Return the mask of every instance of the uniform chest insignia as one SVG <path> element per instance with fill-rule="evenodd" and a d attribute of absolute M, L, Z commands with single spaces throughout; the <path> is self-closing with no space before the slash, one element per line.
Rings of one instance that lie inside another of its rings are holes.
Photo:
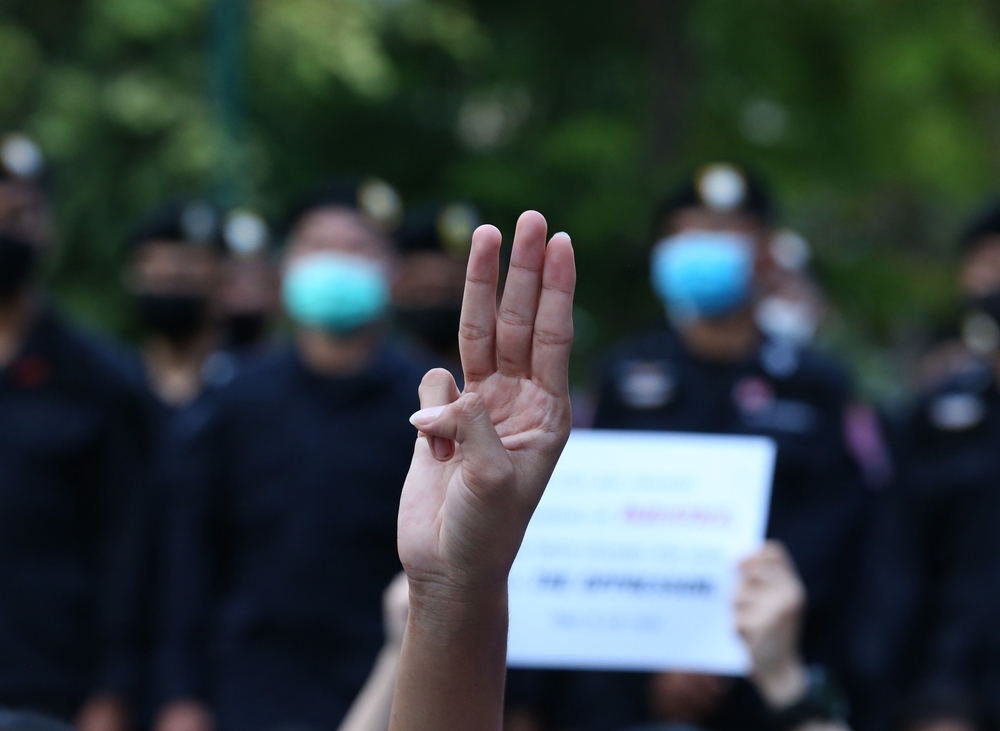
<path fill-rule="evenodd" d="M 986 409 L 982 398 L 975 394 L 969 393 L 948 393 L 935 398 L 928 404 L 928 417 L 932 425 L 941 431 L 956 432 L 968 430 L 980 424 L 986 416 Z"/>
<path fill-rule="evenodd" d="M 775 392 L 770 382 L 759 376 L 747 376 L 737 381 L 734 386 L 732 394 L 733 400 L 739 411 L 745 414 L 754 414 L 763 412 L 772 406 L 775 400 Z"/>
<path fill-rule="evenodd" d="M 759 357 L 761 366 L 767 374 L 775 378 L 783 379 L 792 375 L 798 370 L 800 363 L 800 351 L 794 343 L 783 341 L 767 341 L 760 349 Z"/>
<path fill-rule="evenodd" d="M 777 398 L 772 384 L 761 376 L 747 376 L 738 381 L 733 388 L 733 400 L 745 424 L 760 431 L 800 434 L 805 434 L 815 430 L 819 422 L 819 412 L 814 406 L 806 402 L 794 400 Z"/>
<path fill-rule="evenodd" d="M 676 378 L 670 363 L 663 361 L 642 361 L 628 361 L 622 365 L 618 374 L 617 387 L 623 403 L 631 408 L 639 410 L 649 410 L 664 407 L 673 400 L 676 390 Z"/>

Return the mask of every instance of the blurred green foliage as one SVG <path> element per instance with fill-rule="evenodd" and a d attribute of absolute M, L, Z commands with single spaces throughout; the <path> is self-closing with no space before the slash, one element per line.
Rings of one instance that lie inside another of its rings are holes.
<path fill-rule="evenodd" d="M 614 4 L 589 0 L 247 0 L 243 62 L 231 77 L 218 76 L 220 28 L 212 22 L 215 0 L 0 0 L 0 129 L 24 128 L 37 136 L 55 167 L 54 195 L 62 246 L 49 274 L 60 297 L 81 314 L 119 331 L 127 325 L 127 304 L 117 287 L 122 229 L 132 215 L 164 196 L 229 187 L 229 194 L 279 220 L 282 205 L 303 185 L 332 172 L 371 172 L 398 184 L 406 200 L 457 197 L 471 200 L 508 232 L 519 209 L 535 207 L 572 234 L 581 258 L 579 365 L 585 370 L 608 343 L 661 316 L 645 282 L 651 205 L 691 167 L 710 159 L 736 159 L 756 167 L 773 181 L 784 219 L 814 243 L 817 272 L 837 311 L 828 336 L 855 364 L 868 391 L 890 393 L 899 387 L 899 362 L 928 339 L 953 309 L 953 239 L 963 219 L 991 193 L 1000 163 L 1000 6 L 986 0 L 626 0 Z M 242 124 L 236 125 L 219 110 L 219 78 L 243 79 L 246 101 Z"/>

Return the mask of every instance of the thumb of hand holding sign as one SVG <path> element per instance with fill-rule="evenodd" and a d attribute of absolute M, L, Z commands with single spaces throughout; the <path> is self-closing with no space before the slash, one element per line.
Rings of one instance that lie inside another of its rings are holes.
<path fill-rule="evenodd" d="M 569 435 L 571 420 L 568 381 L 575 268 L 571 239 L 565 234 L 555 234 L 546 246 L 546 222 L 540 214 L 528 210 L 518 219 L 508 276 L 500 307 L 496 306 L 501 234 L 494 226 L 481 226 L 474 234 L 463 303 L 459 339 L 466 386 L 461 394 L 448 371 L 430 370 L 420 386 L 421 409 L 410 419 L 420 432 L 401 498 L 398 527 L 398 552 L 410 582 L 410 607 L 390 728 L 394 731 L 484 731 L 501 728 L 507 623 L 507 577 L 529 521 Z"/>

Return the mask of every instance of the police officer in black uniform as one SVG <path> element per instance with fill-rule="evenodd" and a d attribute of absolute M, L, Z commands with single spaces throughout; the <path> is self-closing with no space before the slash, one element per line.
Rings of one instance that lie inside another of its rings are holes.
<path fill-rule="evenodd" d="M 865 503 L 860 470 L 844 439 L 851 394 L 845 374 L 824 358 L 792 339 L 765 339 L 754 320 L 755 296 L 771 272 L 772 207 L 761 185 L 736 165 L 718 164 L 703 167 L 681 191 L 662 206 L 655 219 L 656 242 L 651 253 L 652 285 L 665 307 L 670 324 L 617 347 L 602 368 L 595 428 L 765 435 L 777 441 L 778 451 L 767 535 L 786 544 L 808 591 L 808 613 L 803 640 L 806 659 L 841 666 L 839 652 L 856 563 Z M 601 692 L 599 676 L 583 674 L 570 684 L 562 705 L 573 713 L 562 722 L 568 728 L 613 728 L 645 720 L 688 722 L 710 728 L 754 729 L 769 724 L 768 711 L 745 683 L 708 675 L 666 673 L 632 679 L 637 690 L 630 707 L 626 676 L 605 675 L 611 691 Z M 809 704 L 825 690 L 804 683 L 801 702 Z M 619 719 L 612 718 L 612 704 L 617 703 Z"/>
<path fill-rule="evenodd" d="M 219 349 L 221 335 L 218 331 L 216 293 L 219 289 L 222 258 L 225 250 L 219 213 L 216 208 L 203 200 L 172 200 L 152 208 L 134 222 L 126 239 L 129 258 L 125 274 L 126 287 L 134 299 L 143 330 L 138 378 L 149 390 L 158 422 L 193 402 L 221 367 L 213 358 Z"/>
<path fill-rule="evenodd" d="M 219 291 L 219 313 L 222 330 L 222 344 L 227 351 L 239 355 L 252 354 L 268 346 L 271 326 L 279 308 L 278 295 L 277 268 L 272 256 L 270 232 L 266 221 L 259 213 L 249 208 L 242 207 L 227 212 L 222 224 L 222 231 L 226 249 L 222 270 L 222 279 Z"/>
<path fill-rule="evenodd" d="M 951 357 L 949 370 L 928 385 L 894 432 L 900 472 L 893 505 L 897 509 L 885 529 L 878 560 L 893 583 L 884 591 L 895 598 L 894 612 L 883 612 L 883 658 L 895 667 L 893 696 L 902 699 L 963 696 L 981 705 L 993 725 L 1000 723 L 1000 634 L 995 617 L 1000 606 L 1000 448 L 1000 393 L 997 386 L 1000 356 L 1000 203 L 995 203 L 974 220 L 963 236 L 959 287 L 966 306 L 961 328 L 962 357 Z"/>
<path fill-rule="evenodd" d="M 408 418 L 418 407 L 417 388 L 426 368 L 402 356 L 384 337 L 396 253 L 386 231 L 399 220 L 400 206 L 396 192 L 382 181 L 371 180 L 358 185 L 335 182 L 313 191 L 292 211 L 283 263 L 282 297 L 295 328 L 292 342 L 238 373 L 203 423 L 190 426 L 194 437 L 174 466 L 167 534 L 164 620 L 159 666 L 163 706 L 157 729 L 208 728 L 210 708 L 221 731 L 336 728 L 369 672 L 382 641 L 380 601 L 383 589 L 400 569 L 395 542 L 398 499 L 414 446 Z"/>
<path fill-rule="evenodd" d="M 147 447 L 139 397 L 122 374 L 122 353 L 68 325 L 31 284 L 32 273 L 51 241 L 40 150 L 27 136 L 12 134 L 0 140 L 0 517 L 0 706 L 40 711 L 77 724 L 83 731 L 117 731 L 127 724 L 127 705 L 136 675 L 135 637 L 140 566 L 133 560 L 143 546 L 145 494 L 144 454 Z"/>

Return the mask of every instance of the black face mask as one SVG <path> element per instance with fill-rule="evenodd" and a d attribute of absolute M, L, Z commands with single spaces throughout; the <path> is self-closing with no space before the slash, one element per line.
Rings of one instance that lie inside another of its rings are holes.
<path fill-rule="evenodd" d="M 451 351 L 457 346 L 461 312 L 461 304 L 420 308 L 398 308 L 397 313 L 400 322 L 406 330 L 422 340 L 430 347 L 437 351 Z"/>
<path fill-rule="evenodd" d="M 36 250 L 31 244 L 18 238 L 5 234 L 0 234 L 0 300 L 7 300 L 23 289 L 31 277 L 36 259 Z"/>
<path fill-rule="evenodd" d="M 138 296 L 138 308 L 141 319 L 148 329 L 175 342 L 183 342 L 191 338 L 206 326 L 208 315 L 207 298 L 193 295 L 143 294 Z"/>
<path fill-rule="evenodd" d="M 226 335 L 228 344 L 238 348 L 252 346 L 262 341 L 266 333 L 267 315 L 262 312 L 247 312 L 229 316 L 226 321 Z"/>

